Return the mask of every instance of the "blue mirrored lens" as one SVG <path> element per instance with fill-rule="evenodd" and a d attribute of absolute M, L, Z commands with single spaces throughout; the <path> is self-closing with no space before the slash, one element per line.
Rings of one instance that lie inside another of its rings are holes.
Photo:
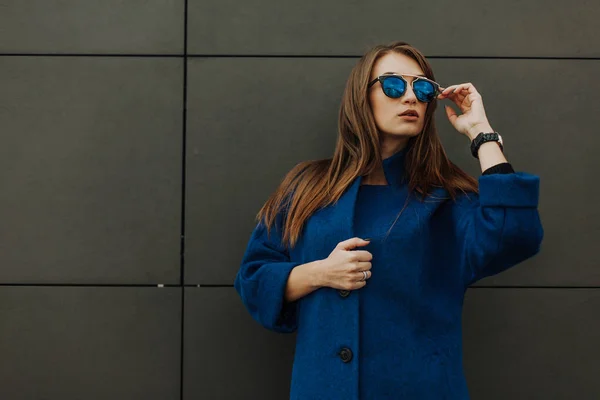
<path fill-rule="evenodd" d="M 382 85 L 384 93 L 389 97 L 394 98 L 399 98 L 405 93 L 406 89 L 406 83 L 401 79 L 397 77 L 386 77 L 383 81 Z"/>
<path fill-rule="evenodd" d="M 436 90 L 435 86 L 430 82 L 423 80 L 418 80 L 413 83 L 413 88 L 415 95 L 417 99 L 423 102 L 428 102 L 432 101 L 435 96 Z"/>

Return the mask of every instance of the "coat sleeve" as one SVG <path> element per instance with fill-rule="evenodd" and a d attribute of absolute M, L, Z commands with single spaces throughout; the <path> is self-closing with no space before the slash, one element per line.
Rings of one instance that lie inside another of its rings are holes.
<path fill-rule="evenodd" d="M 284 298 L 285 289 L 290 272 L 300 262 L 291 262 L 288 251 L 281 244 L 282 218 L 279 213 L 268 235 L 266 228 L 262 221 L 257 224 L 253 231 L 242 259 L 240 267 L 234 282 L 234 286 L 252 317 L 264 327 L 276 332 L 287 333 L 294 332 L 297 328 L 297 302 L 287 302 Z"/>
<path fill-rule="evenodd" d="M 539 177 L 530 173 L 516 172 L 515 173 L 480 175 L 479 180 L 479 195 L 472 193 L 461 197 L 457 202 L 457 211 L 453 215 L 460 252 L 464 280 L 467 286 L 485 277 L 497 274 L 537 254 L 540 250 L 544 233 L 538 211 L 539 189 Z"/>

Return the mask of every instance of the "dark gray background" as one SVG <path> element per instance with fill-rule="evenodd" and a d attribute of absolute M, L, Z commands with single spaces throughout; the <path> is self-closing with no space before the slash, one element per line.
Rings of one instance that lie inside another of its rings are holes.
<path fill-rule="evenodd" d="M 516 169 L 541 176 L 540 211 L 546 232 L 541 253 L 504 273 L 480 281 L 467 292 L 464 317 L 465 370 L 473 399 L 599 399 L 600 257 L 596 248 L 600 231 L 600 213 L 595 205 L 600 193 L 593 175 L 598 171 L 600 66 L 600 4 L 589 1 L 431 1 L 314 2 L 165 0 L 82 2 L 71 0 L 10 0 L 0 2 L 0 399 L 284 399 L 288 394 L 294 336 L 268 332 L 251 319 L 231 285 L 254 224 L 254 215 L 285 174 L 298 161 L 332 156 L 336 135 L 337 109 L 348 73 L 361 54 L 374 44 L 405 39 L 428 55 L 441 85 L 472 81 L 482 94 L 491 125 L 504 136 L 506 156 Z M 443 143 L 451 159 L 476 177 L 480 174 L 478 162 L 469 155 L 467 139 L 454 131 L 439 108 L 437 116 Z"/>

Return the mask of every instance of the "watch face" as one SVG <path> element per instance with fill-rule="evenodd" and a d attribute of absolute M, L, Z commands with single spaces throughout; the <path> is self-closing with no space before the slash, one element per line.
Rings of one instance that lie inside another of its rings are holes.
<path fill-rule="evenodd" d="M 503 146 L 503 141 L 501 136 L 498 134 L 498 136 L 500 144 L 502 144 Z"/>

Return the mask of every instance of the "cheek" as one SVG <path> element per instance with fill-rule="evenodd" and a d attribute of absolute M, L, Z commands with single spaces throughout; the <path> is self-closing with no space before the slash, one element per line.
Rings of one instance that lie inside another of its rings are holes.
<path fill-rule="evenodd" d="M 418 111 L 420 116 L 421 116 L 420 120 L 420 124 L 423 125 L 424 125 L 425 120 L 425 116 L 427 112 L 427 104 L 422 105 L 420 104 L 419 103 Z"/>
<path fill-rule="evenodd" d="M 381 107 L 381 102 L 377 95 L 372 92 L 371 93 L 369 97 L 369 103 L 370 103 L 373 114 L 377 114 L 379 111 Z"/>
<path fill-rule="evenodd" d="M 370 95 L 370 103 L 373 116 L 377 125 L 381 125 L 382 121 L 385 117 L 386 113 L 386 104 L 379 96 L 375 95 Z"/>
<path fill-rule="evenodd" d="M 388 98 L 384 96 L 372 96 L 371 101 L 373 113 L 378 119 L 388 119 L 392 117 L 395 113 L 395 109 L 394 105 L 390 102 Z"/>

